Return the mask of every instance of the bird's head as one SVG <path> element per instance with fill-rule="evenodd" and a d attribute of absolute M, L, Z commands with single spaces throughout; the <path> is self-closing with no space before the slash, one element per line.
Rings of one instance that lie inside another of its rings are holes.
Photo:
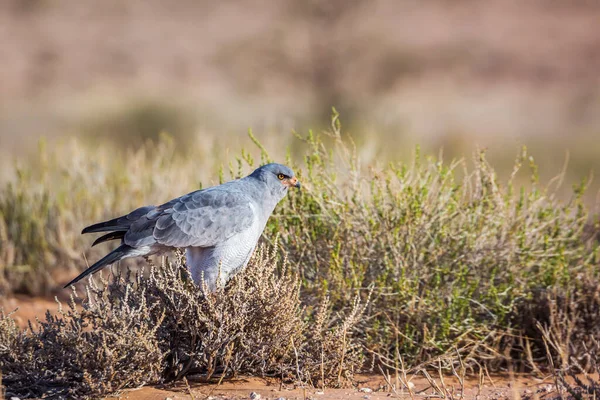
<path fill-rule="evenodd" d="M 295 176 L 294 172 L 288 167 L 284 165 L 275 163 L 271 163 L 262 166 L 255 170 L 250 176 L 254 177 L 266 183 L 268 187 L 276 191 L 280 190 L 285 191 L 290 187 L 300 188 L 301 184 Z"/>

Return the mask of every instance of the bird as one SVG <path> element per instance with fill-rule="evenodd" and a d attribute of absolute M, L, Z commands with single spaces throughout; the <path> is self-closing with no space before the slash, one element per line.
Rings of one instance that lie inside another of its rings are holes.
<path fill-rule="evenodd" d="M 84 228 L 81 234 L 103 232 L 108 232 L 94 241 L 93 246 L 107 241 L 121 239 L 121 244 L 68 283 L 66 288 L 109 265 L 127 258 L 161 254 L 175 248 L 185 248 L 187 265 L 194 282 L 199 285 L 205 284 L 214 292 L 219 278 L 223 285 L 236 273 L 247 265 L 269 218 L 277 205 L 286 195 L 290 188 L 300 188 L 301 184 L 291 169 L 283 164 L 269 163 L 256 169 L 246 177 L 189 193 L 158 206 L 146 206 L 138 208 L 126 215 Z"/>

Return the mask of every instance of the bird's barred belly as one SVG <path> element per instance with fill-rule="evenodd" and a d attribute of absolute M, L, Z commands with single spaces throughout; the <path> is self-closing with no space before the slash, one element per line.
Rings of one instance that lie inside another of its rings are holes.
<path fill-rule="evenodd" d="M 203 279 L 208 284 L 209 289 L 214 291 L 218 277 L 223 285 L 237 272 L 242 268 L 246 266 L 263 230 L 250 229 L 237 235 L 214 247 L 207 248 L 191 247 L 186 250 L 187 263 L 193 279 L 196 284 L 200 285 Z"/>

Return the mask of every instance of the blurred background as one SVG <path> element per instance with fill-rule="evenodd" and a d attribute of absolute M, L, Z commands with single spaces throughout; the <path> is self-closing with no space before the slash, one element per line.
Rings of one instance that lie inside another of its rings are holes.
<path fill-rule="evenodd" d="M 209 1 L 104 0 L 98 1 L 4 0 L 0 2 L 0 154 L 2 168 L 14 157 L 26 156 L 42 136 L 50 143 L 72 135 L 89 142 L 118 140 L 119 146 L 135 147 L 167 130 L 187 151 L 202 147 L 227 163 L 227 155 L 250 143 L 245 131 L 250 127 L 276 156 L 293 140 L 290 131 L 327 126 L 332 105 L 340 111 L 344 126 L 359 144 L 359 152 L 367 164 L 405 158 L 417 143 L 436 155 L 442 148 L 445 158 L 468 156 L 477 147 L 487 147 L 492 164 L 508 171 L 521 145 L 527 145 L 547 178 L 558 174 L 569 157 L 569 177 L 576 180 L 600 169 L 600 16 L 600 2 L 591 0 L 553 1 L 490 0 L 486 1 L 289 0 Z"/>

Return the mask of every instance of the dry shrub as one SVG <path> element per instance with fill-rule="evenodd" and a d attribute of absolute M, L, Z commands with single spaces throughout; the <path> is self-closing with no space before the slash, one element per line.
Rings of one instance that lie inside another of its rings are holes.
<path fill-rule="evenodd" d="M 545 289 L 541 288 L 532 293 L 529 297 L 521 299 L 517 305 L 512 320 L 513 325 L 520 328 L 519 336 L 507 337 L 507 346 L 510 347 L 512 359 L 522 361 L 528 368 L 537 369 L 548 365 L 548 356 L 552 357 L 550 366 L 554 365 L 558 368 L 565 369 L 574 363 L 585 370 L 592 370 L 594 361 L 590 356 L 589 352 L 600 339 L 600 287 L 597 282 L 590 280 L 585 280 L 572 287 L 564 288 L 557 287 Z"/>
<path fill-rule="evenodd" d="M 586 399 L 593 400 L 600 398 L 600 346 L 598 342 L 593 339 L 593 346 L 582 351 L 577 357 L 574 356 L 570 357 L 570 365 L 563 368 L 558 368 L 553 371 L 557 387 L 560 395 L 559 399 L 572 400 L 582 400 Z M 548 342 L 548 355 L 552 358 L 555 349 L 551 348 L 557 343 Z M 587 367 L 582 366 L 576 359 L 586 358 L 587 363 Z"/>
<path fill-rule="evenodd" d="M 93 394 L 109 393 L 124 387 L 136 386 L 160 379 L 162 354 L 155 336 L 158 327 L 144 317 L 152 312 L 142 298 L 131 297 L 114 303 L 103 299 L 93 299 L 80 311 L 73 301 L 65 311 L 61 306 L 56 314 L 47 313 L 45 322 L 41 322 L 38 329 L 19 330 L 9 316 L 2 315 L 0 359 L 0 364 L 8 394 L 26 398 L 44 396 L 64 398 L 79 398 Z"/>
<path fill-rule="evenodd" d="M 301 351 L 304 368 L 298 368 L 297 372 L 301 380 L 320 387 L 327 386 L 339 386 L 346 382 L 351 381 L 356 368 L 363 366 L 363 351 L 362 346 L 351 338 L 352 332 L 361 323 L 364 310 L 360 303 L 359 298 L 355 297 L 354 303 L 347 316 L 340 322 L 331 317 L 330 299 L 326 296 L 321 303 L 310 327 L 307 331 L 307 344 Z M 364 304 L 371 302 L 369 297 Z"/>
<path fill-rule="evenodd" d="M 597 323 L 600 319 L 600 297 L 597 285 L 592 285 L 588 283 L 583 285 L 583 289 L 567 294 L 554 292 L 542 294 L 538 310 L 537 336 L 534 340 L 541 340 L 545 347 L 547 360 L 553 374 L 560 399 L 571 400 L 596 399 L 600 397 L 600 328 Z"/>
<path fill-rule="evenodd" d="M 139 323 L 140 315 L 148 310 L 141 304 L 136 307 L 114 305 L 110 311 L 110 319 L 104 314 L 107 310 L 91 308 L 80 313 L 74 306 L 67 311 L 61 310 L 54 317 L 49 312 L 38 330 L 19 331 L 9 317 L 2 315 L 2 347 L 0 351 L 0 365 L 8 394 L 26 398 L 43 396 L 77 398 L 91 394 L 109 393 L 124 387 L 137 386 L 156 379 L 160 376 L 161 354 L 154 337 L 155 327 Z"/>
<path fill-rule="evenodd" d="M 86 397 L 110 393 L 123 388 L 180 379 L 191 374 L 201 374 L 204 379 L 242 374 L 282 377 L 287 380 L 317 382 L 324 378 L 327 384 L 341 384 L 352 378 L 352 372 L 362 364 L 361 352 L 352 338 L 352 332 L 364 309 L 358 302 L 347 318 L 336 323 L 330 316 L 327 303 L 323 302 L 318 323 L 310 323 L 310 318 L 299 301 L 299 282 L 287 269 L 287 260 L 278 263 L 275 252 L 261 246 L 245 271 L 237 276 L 225 287 L 219 287 L 213 294 L 193 284 L 181 255 L 173 262 L 164 261 L 160 266 L 151 265 L 147 274 L 139 273 L 130 279 L 119 275 L 111 282 L 104 280 L 102 286 L 91 280 L 81 307 L 75 304 L 79 294 L 74 294 L 67 310 L 60 309 L 55 317 L 49 313 L 39 329 L 18 330 L 10 316 L 3 316 L 0 325 L 0 364 L 8 394 L 23 397 L 41 396 Z"/>

